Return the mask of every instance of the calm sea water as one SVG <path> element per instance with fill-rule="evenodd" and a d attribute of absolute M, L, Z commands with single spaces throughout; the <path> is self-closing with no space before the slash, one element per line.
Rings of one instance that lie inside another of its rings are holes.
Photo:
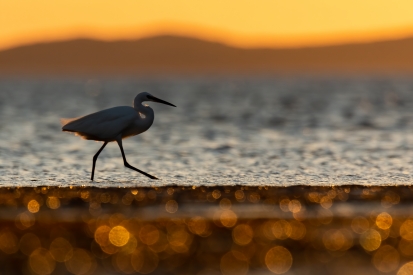
<path fill-rule="evenodd" d="M 287 185 L 378 184 L 411 184 L 413 180 L 413 81 L 405 79 L 313 79 L 299 78 L 279 79 L 260 78 L 182 79 L 47 79 L 42 80 L 16 79 L 0 79 L 0 186 L 66 185 L 121 186 L 187 185 Z M 61 131 L 60 118 L 76 117 L 114 106 L 131 105 L 134 97 L 143 90 L 178 106 L 177 108 L 151 103 L 155 113 L 155 122 L 147 132 L 123 141 L 128 161 L 138 168 L 159 177 L 160 181 L 154 181 L 124 167 L 119 149 L 115 143 L 107 146 L 98 159 L 94 183 L 89 180 L 93 156 L 101 145 Z"/>

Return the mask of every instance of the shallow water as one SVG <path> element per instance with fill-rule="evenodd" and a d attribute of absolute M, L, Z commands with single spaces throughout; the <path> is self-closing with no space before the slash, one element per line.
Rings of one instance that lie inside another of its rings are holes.
<path fill-rule="evenodd" d="M 40 80 L 0 79 L 0 186 L 75 185 L 111 186 L 216 185 L 270 185 L 274 186 L 309 185 L 370 184 L 377 185 L 411 184 L 413 167 L 413 81 L 402 79 L 310 79 L 301 78 L 281 79 L 250 78 L 244 79 L 204 79 L 58 79 Z M 131 104 L 135 95 L 143 90 L 179 106 L 175 108 L 154 103 L 150 104 L 155 109 L 155 122 L 147 132 L 124 141 L 125 152 L 129 163 L 162 179 L 155 182 L 123 166 L 120 152 L 116 144 L 109 144 L 98 158 L 94 183 L 89 180 L 93 156 L 100 147 L 99 143 L 83 140 L 70 134 L 61 132 L 59 118 L 82 116 L 109 107 Z"/>

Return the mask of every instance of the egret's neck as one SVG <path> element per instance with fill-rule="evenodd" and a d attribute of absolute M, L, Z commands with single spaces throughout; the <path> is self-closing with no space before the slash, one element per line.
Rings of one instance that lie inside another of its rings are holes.
<path fill-rule="evenodd" d="M 136 102 L 135 100 L 134 105 L 134 109 L 138 112 L 140 113 L 141 118 L 140 122 L 142 123 L 149 128 L 152 124 L 154 120 L 154 113 L 153 109 L 148 106 L 143 105 L 142 102 Z"/>

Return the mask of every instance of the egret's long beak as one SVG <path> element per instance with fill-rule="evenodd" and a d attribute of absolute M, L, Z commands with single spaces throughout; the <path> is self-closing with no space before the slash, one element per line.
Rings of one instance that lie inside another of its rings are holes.
<path fill-rule="evenodd" d="M 147 97 L 155 102 L 156 102 L 168 105 L 175 107 L 176 107 L 176 106 L 170 103 L 160 99 L 153 96 L 149 96 L 149 94 Z"/>

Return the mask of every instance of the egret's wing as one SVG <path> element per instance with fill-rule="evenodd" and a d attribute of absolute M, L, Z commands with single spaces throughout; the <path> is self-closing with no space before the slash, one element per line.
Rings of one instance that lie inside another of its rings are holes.
<path fill-rule="evenodd" d="M 99 140 L 105 141 L 109 140 L 113 140 L 124 130 L 133 124 L 135 120 L 139 117 L 138 113 L 131 107 L 127 106 L 121 106 L 100 111 L 83 117 L 72 119 L 62 119 L 62 123 L 67 123 L 62 128 L 63 131 L 74 132 L 86 139 Z"/>

